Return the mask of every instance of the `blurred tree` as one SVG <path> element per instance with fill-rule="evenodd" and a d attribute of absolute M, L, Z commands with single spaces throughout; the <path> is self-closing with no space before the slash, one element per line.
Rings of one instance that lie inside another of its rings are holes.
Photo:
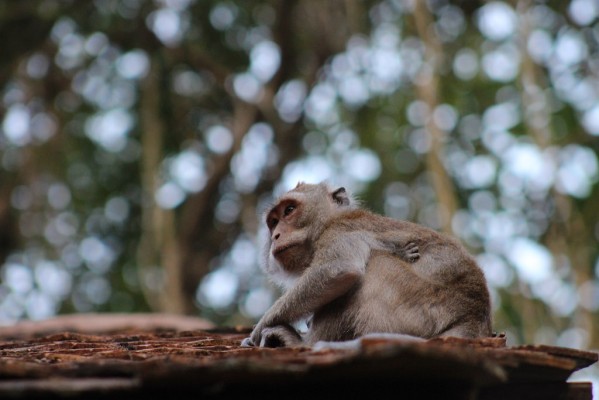
<path fill-rule="evenodd" d="M 496 330 L 505 330 L 517 342 L 555 343 L 575 347 L 598 347 L 599 271 L 598 153 L 599 149 L 599 7 L 594 0 L 485 2 L 436 1 L 195 1 L 191 0 L 66 2 L 43 0 L 0 4 L 0 34 L 8 40 L 0 50 L 0 257 L 4 257 L 0 290 L 0 322 L 85 310 L 154 310 L 203 315 L 223 324 L 252 323 L 276 297 L 257 268 L 260 250 L 255 244 L 260 212 L 271 197 L 299 181 L 329 180 L 355 189 L 369 207 L 396 218 L 408 219 L 455 234 L 470 247 L 487 275 L 493 297 Z"/>
<path fill-rule="evenodd" d="M 197 313 L 196 294 L 199 281 L 210 269 L 213 261 L 230 247 L 242 230 L 254 234 L 256 200 L 270 191 L 287 163 L 300 155 L 303 123 L 301 115 L 280 116 L 275 98 L 285 84 L 286 90 L 305 92 L 316 82 L 318 72 L 331 55 L 342 50 L 350 35 L 367 22 L 360 5 L 340 2 L 270 2 L 242 5 L 225 2 L 191 2 L 105 1 L 92 4 L 64 4 L 47 0 L 2 6 L 4 37 L 26 37 L 5 47 L 3 61 L 9 68 L 3 86 L 5 95 L 3 153 L 9 176 L 42 160 L 26 153 L 44 151 L 59 144 L 68 146 L 64 159 L 49 158 L 31 177 L 31 185 L 45 184 L 35 193 L 17 183 L 7 191 L 17 209 L 23 209 L 22 221 L 33 214 L 20 197 L 45 195 L 51 207 L 50 190 L 54 184 L 68 194 L 69 201 L 57 208 L 71 218 L 74 232 L 61 239 L 52 238 L 51 223 L 65 214 L 49 215 L 41 203 L 29 235 L 50 243 L 49 254 L 37 257 L 60 260 L 68 248 L 75 268 L 98 285 L 98 276 L 120 261 L 128 284 L 142 290 L 150 308 L 179 313 Z M 231 165 L 252 139 L 271 149 L 266 160 L 251 160 L 251 152 L 238 162 L 256 164 L 241 188 L 231 182 Z M 85 299 L 87 290 L 82 288 L 79 299 L 71 298 L 76 309 L 106 307 L 102 299 Z M 46 134 L 36 135 L 31 122 L 40 115 Z M 129 268 L 138 269 L 139 277 L 132 277 Z M 325 21 L 339 20 L 334 28 Z M 18 265 L 31 263 L 21 259 Z"/>

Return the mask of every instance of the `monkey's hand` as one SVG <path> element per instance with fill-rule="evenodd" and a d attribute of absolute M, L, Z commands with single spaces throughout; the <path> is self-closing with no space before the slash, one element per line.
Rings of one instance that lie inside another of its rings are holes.
<path fill-rule="evenodd" d="M 378 245 L 373 247 L 389 252 L 393 255 L 398 257 L 407 262 L 416 262 L 420 257 L 419 247 L 416 242 L 410 240 L 412 235 L 410 235 L 404 232 L 399 232 L 394 230 L 375 235 L 375 241 Z"/>
<path fill-rule="evenodd" d="M 413 262 L 417 261 L 420 257 L 419 248 L 417 244 L 413 242 L 410 242 L 404 245 L 396 245 L 393 252 L 396 255 L 409 262 Z"/>
<path fill-rule="evenodd" d="M 244 344 L 250 346 L 259 346 L 262 338 L 262 332 L 266 327 L 263 321 L 264 319 L 263 317 L 257 324 L 254 328 L 249 337 L 245 339 L 242 343 L 242 345 Z"/>

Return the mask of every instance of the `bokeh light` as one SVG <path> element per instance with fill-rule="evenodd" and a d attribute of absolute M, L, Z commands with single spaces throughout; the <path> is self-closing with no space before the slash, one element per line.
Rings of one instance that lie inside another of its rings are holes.
<path fill-rule="evenodd" d="M 298 183 L 326 181 L 350 188 L 371 210 L 453 232 L 479 261 L 491 288 L 496 329 L 507 332 L 511 343 L 534 342 L 585 348 L 598 346 L 599 270 L 598 180 L 599 92 L 598 4 L 593 0 L 554 2 L 493 1 L 467 5 L 454 1 L 417 2 L 384 0 L 360 2 L 357 15 L 318 2 L 299 2 L 296 6 L 280 9 L 267 2 L 164 0 L 152 2 L 95 2 L 71 8 L 62 3 L 32 2 L 21 5 L 39 28 L 10 37 L 37 37 L 39 41 L 14 40 L 15 52 L 5 53 L 0 108 L 0 324 L 70 312 L 161 310 L 165 294 L 181 293 L 186 309 L 167 311 L 199 314 L 225 325 L 249 325 L 256 321 L 280 294 L 260 269 L 262 212 L 273 198 Z M 181 272 L 181 287 L 172 292 L 173 270 Z"/>

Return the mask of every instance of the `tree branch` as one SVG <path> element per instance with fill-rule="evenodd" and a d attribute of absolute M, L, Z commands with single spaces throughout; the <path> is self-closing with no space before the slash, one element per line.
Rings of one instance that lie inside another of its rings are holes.
<path fill-rule="evenodd" d="M 443 56 L 443 50 L 439 41 L 431 28 L 431 17 L 425 1 L 415 1 L 414 17 L 418 34 L 425 45 L 425 65 L 417 79 L 416 86 L 418 96 L 427 104 L 430 114 L 425 123 L 425 128 L 431 138 L 431 147 L 428 152 L 426 158 L 427 169 L 430 175 L 431 181 L 439 202 L 439 219 L 445 232 L 452 232 L 451 221 L 458 208 L 454 185 L 443 164 L 444 148 L 444 139 L 445 133 L 435 123 L 432 117 L 432 113 L 438 107 L 439 88 L 440 84 L 439 71 Z"/>

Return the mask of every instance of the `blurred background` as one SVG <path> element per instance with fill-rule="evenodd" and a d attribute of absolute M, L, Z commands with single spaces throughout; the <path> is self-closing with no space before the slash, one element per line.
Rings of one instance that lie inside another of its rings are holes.
<path fill-rule="evenodd" d="M 253 324 L 279 295 L 259 269 L 261 212 L 274 197 L 301 181 L 327 181 L 351 188 L 368 208 L 391 217 L 410 220 L 456 235 L 476 256 L 487 277 L 493 299 L 495 330 L 508 333 L 508 344 L 542 343 L 581 348 L 599 348 L 599 165 L 599 4 L 596 0 L 542 1 L 385 0 L 381 1 L 333 0 L 259 1 L 158 0 L 32 1 L 0 2 L 0 230 L 0 324 L 7 325 L 23 319 L 41 319 L 64 313 L 155 311 L 202 316 L 222 325 Z"/>

